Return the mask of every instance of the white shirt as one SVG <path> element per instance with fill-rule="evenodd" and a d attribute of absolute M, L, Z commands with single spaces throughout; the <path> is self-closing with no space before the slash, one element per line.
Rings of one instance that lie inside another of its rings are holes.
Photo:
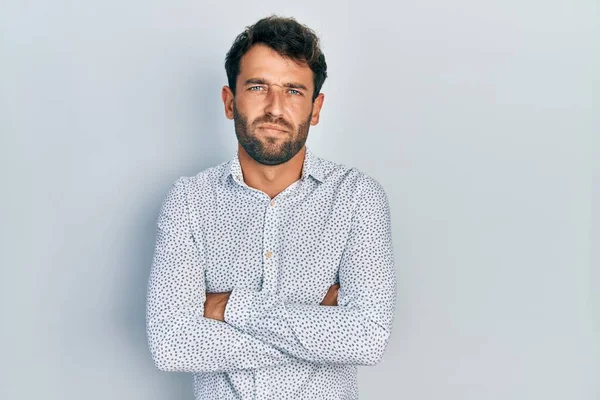
<path fill-rule="evenodd" d="M 147 333 L 152 356 L 157 368 L 167 371 L 186 371 L 194 374 L 195 399 L 358 399 L 357 365 L 375 365 L 381 359 L 391 331 L 396 294 L 396 282 L 388 201 L 382 185 L 359 170 L 316 157 L 307 147 L 301 177 L 272 199 L 266 193 L 245 185 L 237 153 L 230 161 L 205 170 L 192 177 L 181 177 L 172 186 L 162 205 L 158 220 L 157 239 L 149 282 L 147 302 Z M 232 291 L 225 311 L 224 322 L 203 317 L 205 293 Z M 330 286 L 339 281 L 338 306 L 320 306 Z"/>

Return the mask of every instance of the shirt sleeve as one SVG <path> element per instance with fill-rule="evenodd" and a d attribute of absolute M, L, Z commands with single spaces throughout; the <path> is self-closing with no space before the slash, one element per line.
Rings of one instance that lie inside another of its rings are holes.
<path fill-rule="evenodd" d="M 234 288 L 228 301 L 224 318 L 226 322 L 293 356 L 312 362 L 364 365 L 373 365 L 379 362 L 387 345 L 393 322 L 396 294 L 396 285 L 389 205 L 385 192 L 377 181 L 365 175 L 363 179 L 349 237 L 339 268 L 339 282 L 338 307 L 288 303 L 278 295 L 241 288 Z"/>
<path fill-rule="evenodd" d="M 162 205 L 157 224 L 157 237 L 148 286 L 146 314 L 146 323 L 148 342 L 152 357 L 157 368 L 167 371 L 202 372 L 230 371 L 240 369 L 265 367 L 300 361 L 298 359 L 224 322 L 204 317 L 205 287 L 204 265 L 199 246 L 194 240 L 190 227 L 184 178 L 180 178 L 171 188 Z"/>

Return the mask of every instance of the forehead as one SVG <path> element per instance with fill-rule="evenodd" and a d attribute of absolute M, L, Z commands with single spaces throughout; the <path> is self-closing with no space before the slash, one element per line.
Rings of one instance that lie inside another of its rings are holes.
<path fill-rule="evenodd" d="M 313 73 L 308 64 L 285 58 L 269 47 L 263 44 L 256 44 L 251 47 L 251 49 L 242 56 L 240 64 L 240 73 L 237 79 L 243 82 L 247 79 L 256 78 L 262 78 L 274 83 L 299 82 L 304 84 L 309 88 L 313 88 Z"/>

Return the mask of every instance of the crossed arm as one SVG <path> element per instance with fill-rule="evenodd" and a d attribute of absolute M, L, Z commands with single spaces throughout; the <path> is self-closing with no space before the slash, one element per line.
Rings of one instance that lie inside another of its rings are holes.
<path fill-rule="evenodd" d="M 387 344 L 392 324 L 396 287 L 388 203 L 384 192 L 377 182 L 368 178 L 361 189 L 370 195 L 359 203 L 352 224 L 351 233 L 339 267 L 340 286 L 334 289 L 337 306 L 331 307 L 333 293 L 319 305 L 295 304 L 287 302 L 277 295 L 237 287 L 231 292 L 217 294 L 207 293 L 204 278 L 204 262 L 189 227 L 186 178 L 180 178 L 172 187 L 163 204 L 158 220 L 157 239 L 148 289 L 147 310 L 147 333 L 153 360 L 159 369 L 171 371 L 201 372 L 259 368 L 295 362 L 299 360 L 315 363 L 373 365 L 379 361 Z"/>
<path fill-rule="evenodd" d="M 227 303 L 231 293 L 232 292 L 210 293 L 206 292 L 206 299 L 204 305 L 204 317 L 224 322 L 224 316 Z M 338 284 L 333 284 L 329 289 L 320 305 L 325 306 L 337 306 L 337 298 L 340 285 Z"/>

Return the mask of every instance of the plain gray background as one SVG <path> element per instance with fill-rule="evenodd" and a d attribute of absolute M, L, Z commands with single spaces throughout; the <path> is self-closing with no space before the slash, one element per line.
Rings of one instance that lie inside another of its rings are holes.
<path fill-rule="evenodd" d="M 153 366 L 147 347 L 144 322 L 145 298 L 159 206 L 176 178 L 192 174 L 233 157 L 236 143 L 232 122 L 224 117 L 219 89 L 226 83 L 223 59 L 238 32 L 271 12 L 295 17 L 320 33 L 329 68 L 321 123 L 310 131 L 308 143 L 317 155 L 364 170 L 383 184 L 390 200 L 399 285 L 394 331 L 382 363 L 359 371 L 361 399 L 459 400 L 600 399 L 599 180 L 592 181 L 593 170 L 598 174 L 600 9 L 598 1 L 517 1 L 443 0 L 342 2 L 217 1 L 55 1 L 0 1 L 0 133 L 2 193 L 0 199 L 0 399 L 16 399 L 193 399 L 191 375 L 159 372 Z"/>

